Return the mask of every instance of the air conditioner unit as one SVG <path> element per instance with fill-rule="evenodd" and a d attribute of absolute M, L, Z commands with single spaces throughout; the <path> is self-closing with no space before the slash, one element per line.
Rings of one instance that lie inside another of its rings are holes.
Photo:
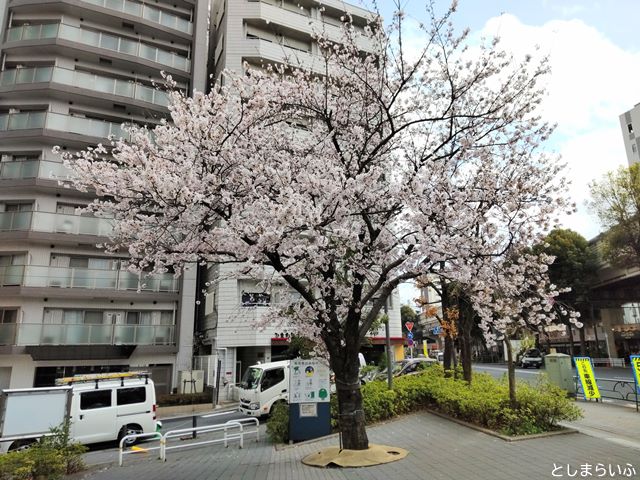
<path fill-rule="evenodd" d="M 204 370 L 186 370 L 184 371 L 179 371 L 178 377 L 179 389 L 179 393 L 199 393 L 203 392 L 204 386 Z"/>

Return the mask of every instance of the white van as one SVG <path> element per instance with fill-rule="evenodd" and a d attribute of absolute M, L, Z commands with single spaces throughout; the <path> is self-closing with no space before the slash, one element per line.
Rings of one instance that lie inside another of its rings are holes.
<path fill-rule="evenodd" d="M 149 433 L 156 431 L 156 397 L 153 381 L 146 375 L 130 374 L 126 376 L 115 374 L 106 374 L 101 378 L 92 380 L 90 375 L 84 376 L 82 382 L 71 376 L 73 391 L 70 412 L 71 429 L 69 434 L 73 440 L 83 444 L 88 444 L 107 441 L 118 440 L 128 434 Z"/>
<path fill-rule="evenodd" d="M 278 402 L 288 402 L 289 374 L 290 360 L 274 362 L 254 365 L 248 368 L 239 387 L 240 411 L 248 416 L 258 417 L 269 415 L 274 404 Z"/>

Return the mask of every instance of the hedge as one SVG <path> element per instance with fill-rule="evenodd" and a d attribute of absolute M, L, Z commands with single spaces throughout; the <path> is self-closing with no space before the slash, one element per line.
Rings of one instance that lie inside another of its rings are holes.
<path fill-rule="evenodd" d="M 206 386 L 203 392 L 199 393 L 171 394 L 157 395 L 157 402 L 159 406 L 170 406 L 199 404 L 208 403 L 212 403 L 213 395 L 213 388 Z"/>
<path fill-rule="evenodd" d="M 509 435 L 522 435 L 540 433 L 558 429 L 558 422 L 565 420 L 571 421 L 581 417 L 581 411 L 563 390 L 544 381 L 533 386 L 520 381 L 517 386 L 517 408 L 510 408 L 508 385 L 505 379 L 499 381 L 488 374 L 474 374 L 471 385 L 463 380 L 444 376 L 444 371 L 441 365 L 433 365 L 422 373 L 394 378 L 393 389 L 389 390 L 385 381 L 373 381 L 362 386 L 363 406 L 367 423 L 374 423 L 423 408 L 430 408 L 459 419 Z M 268 420 L 268 430 L 280 433 L 270 437 L 275 441 L 286 441 L 282 434 L 283 428 L 274 424 L 283 420 L 281 416 Z M 337 396 L 333 395 L 331 399 L 332 427 L 337 428 Z M 271 429 L 269 422 L 273 422 Z"/>
<path fill-rule="evenodd" d="M 54 480 L 63 477 L 64 475 L 76 473 L 84 469 L 85 465 L 82 459 L 82 454 L 88 449 L 84 446 L 70 441 L 69 434 L 69 424 L 67 423 L 59 427 L 51 429 L 52 435 L 41 439 L 27 448 L 20 450 L 12 451 L 0 456 L 0 480 L 26 480 L 40 477 Z"/>

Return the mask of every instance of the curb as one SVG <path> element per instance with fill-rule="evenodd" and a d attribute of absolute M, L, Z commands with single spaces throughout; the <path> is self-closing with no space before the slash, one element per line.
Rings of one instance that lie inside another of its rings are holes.
<path fill-rule="evenodd" d="M 569 434 L 580 433 L 578 430 L 570 427 L 563 427 L 559 430 L 528 435 L 511 436 L 502 434 L 498 432 L 467 422 L 427 408 L 425 411 L 439 417 L 481 432 L 501 439 L 508 442 L 514 442 L 530 440 Z"/>

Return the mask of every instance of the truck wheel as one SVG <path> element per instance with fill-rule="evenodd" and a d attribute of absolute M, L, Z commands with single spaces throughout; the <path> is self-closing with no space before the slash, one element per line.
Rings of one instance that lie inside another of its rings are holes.
<path fill-rule="evenodd" d="M 271 407 L 268 414 L 269 418 L 271 416 L 273 412 L 275 407 L 279 405 L 285 405 L 287 402 L 283 400 L 279 400 L 275 402 L 274 402 Z"/>
<path fill-rule="evenodd" d="M 134 424 L 130 424 L 122 427 L 119 432 L 117 440 L 119 445 L 121 439 L 128 435 L 139 434 L 143 433 L 143 429 L 140 425 Z M 129 447 L 137 443 L 139 441 L 136 439 L 127 439 L 124 443 L 124 447 Z"/>

